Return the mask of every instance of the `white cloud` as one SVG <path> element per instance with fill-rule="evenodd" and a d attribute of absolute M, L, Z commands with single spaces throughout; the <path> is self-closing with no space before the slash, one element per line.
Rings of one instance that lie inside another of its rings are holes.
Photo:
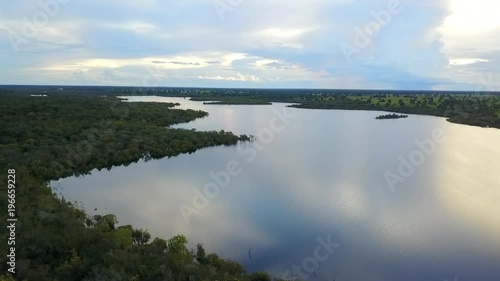
<path fill-rule="evenodd" d="M 424 89 L 454 87 L 466 89 L 478 83 L 476 77 L 482 73 L 499 73 L 497 62 L 500 58 L 500 21 L 495 12 L 500 6 L 494 0 L 402 1 L 403 12 L 394 16 L 373 39 L 373 43 L 348 63 L 338 46 L 343 42 L 351 42 L 356 27 L 362 27 L 373 20 L 373 13 L 387 8 L 387 1 L 351 0 L 245 1 L 220 21 L 210 2 L 198 0 L 171 1 L 147 0 L 139 4 L 135 1 L 105 1 L 90 0 L 77 4 L 72 1 L 61 8 L 58 14 L 16 53 L 11 50 L 8 34 L 22 31 L 22 19 L 41 9 L 37 4 L 23 5 L 14 2 L 4 5 L 0 25 L 0 60 L 10 70 L 0 73 L 0 83 L 86 83 L 93 84 L 114 83 L 141 84 L 142 78 L 154 69 L 157 77 L 169 77 L 162 80 L 162 85 L 168 86 L 175 82 L 188 85 L 206 82 L 211 86 L 226 86 L 235 81 L 243 82 L 238 86 L 285 87 L 328 87 Z M 99 77 L 106 70 L 106 80 Z"/>
<path fill-rule="evenodd" d="M 450 65 L 455 66 L 459 66 L 473 64 L 481 62 L 488 62 L 488 60 L 476 58 L 458 58 L 456 59 L 451 59 L 450 61 Z"/>
<path fill-rule="evenodd" d="M 498 11 L 500 8 L 500 2 L 493 0 L 477 0 L 473 1 L 467 0 L 451 0 L 451 9 L 452 13 L 445 21 L 443 27 L 447 32 L 461 36 L 476 33 L 485 33 L 497 29 L 500 25 L 500 19 L 498 16 Z"/>
<path fill-rule="evenodd" d="M 261 79 L 257 77 L 252 75 L 247 76 L 240 74 L 242 73 L 238 73 L 234 76 L 219 76 L 221 75 L 213 76 L 198 76 L 199 79 L 216 80 L 236 81 L 242 81 L 259 82 L 260 80 Z"/>

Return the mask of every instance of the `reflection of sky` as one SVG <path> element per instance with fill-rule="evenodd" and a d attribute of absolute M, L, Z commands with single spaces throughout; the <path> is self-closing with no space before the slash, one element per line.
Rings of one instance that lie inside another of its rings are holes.
<path fill-rule="evenodd" d="M 500 152 L 498 139 L 499 131 L 494 129 L 478 131 L 473 128 L 455 125 L 448 131 L 450 139 L 444 149 L 450 161 L 443 163 L 443 167 L 436 180 L 440 183 L 439 188 L 435 190 L 436 195 L 447 211 L 454 215 L 457 221 L 468 224 L 476 228 L 477 236 L 495 242 L 500 246 L 500 218 L 499 214 L 500 198 Z M 444 162 L 446 159 L 439 159 Z M 479 147 L 484 149 L 476 149 Z"/>
<path fill-rule="evenodd" d="M 492 262 L 500 258 L 500 180 L 497 172 L 500 167 L 500 131 L 446 123 L 445 119 L 425 116 L 412 116 L 403 120 L 374 120 L 378 112 L 287 109 L 297 117 L 251 162 L 234 147 L 207 148 L 192 154 L 116 168 L 110 171 L 94 172 L 91 176 L 61 180 L 64 195 L 83 202 L 91 211 L 95 207 L 118 215 L 120 222 L 149 229 L 154 236 L 167 237 L 183 232 L 193 243 L 202 242 L 207 249 L 239 260 L 250 270 L 269 270 L 278 275 L 312 254 L 317 245 L 316 238 L 330 236 L 342 245 L 332 257 L 318 267 L 318 277 L 326 278 L 337 273 L 340 280 L 443 280 L 452 276 L 459 276 L 464 280 L 498 280 L 500 272 Z M 281 109 L 284 105 L 254 106 L 204 105 L 184 99 L 154 97 L 155 101 L 175 101 L 189 107 L 208 111 L 211 116 L 178 126 L 203 130 L 224 130 L 256 135 L 267 126 L 273 115 L 273 107 Z M 227 163 L 233 160 L 239 162 L 244 172 L 231 178 L 231 183 L 198 215 L 193 216 L 189 225 L 185 224 L 179 210 L 179 203 L 191 204 L 194 188 L 200 188 L 212 181 L 208 172 L 224 170 Z M 385 171 L 397 172 L 399 155 L 406 157 L 416 149 L 415 140 L 429 139 L 436 128 L 442 128 L 448 137 L 405 182 L 398 185 L 395 193 L 391 192 L 383 176 Z M 252 246 L 252 262 L 246 255 Z"/>

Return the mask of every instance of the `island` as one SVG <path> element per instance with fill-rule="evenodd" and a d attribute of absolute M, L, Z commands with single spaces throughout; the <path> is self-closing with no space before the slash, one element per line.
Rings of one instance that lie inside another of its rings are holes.
<path fill-rule="evenodd" d="M 375 118 L 375 119 L 380 120 L 391 119 L 395 119 L 406 118 L 409 116 L 407 115 L 400 115 L 393 113 L 394 114 L 381 115 Z"/>
<path fill-rule="evenodd" d="M 58 96 L 64 94 L 77 97 L 82 96 L 100 96 L 104 94 L 108 97 L 117 96 L 144 96 L 142 95 L 188 98 L 193 101 L 204 102 L 208 105 L 270 105 L 274 103 L 286 103 L 288 107 L 304 109 L 341 110 L 368 110 L 392 112 L 402 114 L 411 114 L 444 117 L 448 121 L 454 123 L 481 127 L 500 128 L 500 92 L 452 91 L 407 91 L 385 90 L 327 89 L 260 89 L 226 88 L 222 89 L 212 88 L 188 88 L 160 87 L 146 88 L 142 87 L 82 86 L 66 86 L 63 93 L 52 86 L 11 86 L 0 86 L 0 94 L 15 94 L 19 95 L 32 94 L 44 94 Z"/>
<path fill-rule="evenodd" d="M 254 137 L 223 131 L 200 131 L 171 128 L 176 124 L 186 123 L 208 116 L 208 111 L 175 109 L 178 103 L 124 102 L 122 96 L 168 96 L 232 104 L 285 103 L 296 109 L 369 110 L 445 117 L 450 122 L 483 127 L 500 128 L 500 92 L 422 92 L 371 90 L 255 89 L 146 88 L 90 86 L 65 86 L 64 92 L 53 86 L 0 86 L 0 166 L 8 180 L 9 198 L 13 203 L 3 200 L 1 206 L 20 222 L 15 238 L 20 246 L 15 254 L 15 260 L 19 266 L 17 280 L 214 280 L 271 281 L 270 274 L 263 272 L 247 273 L 242 264 L 207 251 L 202 244 L 193 243 L 195 249 L 189 249 L 187 238 L 181 234 L 165 239 L 153 238 L 147 230 L 124 224 L 120 225 L 116 216 L 108 213 L 88 213 L 79 202 L 68 201 L 50 188 L 50 182 L 63 178 L 88 174 L 94 170 L 111 169 L 118 166 L 192 153 L 204 148 L 253 141 Z M 0 260 L 5 273 L 10 258 L 5 254 Z M 0 281 L 11 281 L 15 279 L 0 273 Z M 151 192 L 145 182 L 144 192 Z"/>

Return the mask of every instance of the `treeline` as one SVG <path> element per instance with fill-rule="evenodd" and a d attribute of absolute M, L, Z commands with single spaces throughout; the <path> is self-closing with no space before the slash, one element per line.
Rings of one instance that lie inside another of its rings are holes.
<path fill-rule="evenodd" d="M 173 104 L 145 103 L 124 103 L 115 98 L 92 96 L 60 96 L 38 97 L 5 94 L 0 97 L 0 166 L 7 183 L 7 169 L 16 169 L 16 213 L 18 220 L 16 231 L 16 280 L 35 281 L 97 281 L 224 280 L 242 280 L 255 281 L 272 279 L 267 273 L 247 274 L 242 266 L 233 260 L 222 258 L 215 254 L 206 253 L 202 245 L 198 244 L 196 249 L 187 249 L 187 239 L 181 235 L 165 240 L 151 237 L 146 231 L 127 226 L 117 227 L 117 218 L 111 214 L 90 216 L 73 204 L 57 197 L 47 185 L 48 181 L 72 175 L 84 174 L 95 168 L 110 168 L 116 165 L 128 164 L 143 158 L 149 159 L 174 156 L 183 153 L 189 153 L 201 148 L 216 145 L 232 145 L 240 141 L 250 140 L 249 136 L 237 136 L 227 132 L 200 132 L 189 130 L 169 129 L 168 126 L 206 116 L 206 112 L 173 109 Z M 6 222 L 7 200 L 0 200 L 1 220 Z M 7 256 L 3 254 L 0 259 L 2 273 L 7 272 Z M 7 252 L 7 243 L 0 243 L 2 254 Z M 0 237 L 1 241 L 7 241 L 7 232 L 3 230 Z M 0 275 L 0 280 L 12 280 L 12 276 Z"/>
<path fill-rule="evenodd" d="M 0 131 L 1 156 L 7 166 L 23 165 L 28 168 L 33 175 L 46 180 L 68 176 L 74 174 L 83 174 L 95 168 L 99 169 L 128 164 L 143 158 L 152 159 L 175 156 L 181 153 L 191 153 L 203 147 L 218 145 L 232 145 L 241 140 L 250 140 L 248 136 L 236 136 L 229 132 L 199 132 L 191 130 L 173 129 L 167 127 L 175 124 L 187 122 L 208 115 L 201 111 L 171 109 L 175 104 L 145 103 L 126 103 L 114 97 L 105 98 L 84 96 L 36 97 L 11 95 L 2 97 L 0 108 L 2 125 Z"/>
<path fill-rule="evenodd" d="M 496 92 L 429 91 L 359 90 L 270 89 L 220 89 L 198 88 L 132 88 L 108 88 L 94 89 L 96 93 L 104 91 L 112 95 L 152 95 L 176 97 L 188 97 L 196 101 L 203 101 L 209 104 L 270 104 L 274 102 L 292 103 L 291 107 L 314 109 L 374 110 L 410 114 L 429 115 L 448 118 L 447 120 L 454 123 L 485 127 L 500 128 L 500 93 Z"/>
<path fill-rule="evenodd" d="M 122 89 L 108 90 L 111 92 L 134 95 L 152 95 L 179 97 L 189 97 L 196 101 L 204 101 L 210 104 L 268 104 L 275 102 L 293 103 L 290 107 L 314 109 L 371 110 L 410 114 L 429 115 L 447 118 L 449 122 L 485 127 L 500 128 L 500 95 L 496 92 L 456 92 L 434 91 L 396 91 L 374 90 L 322 90 L 300 89 L 183 89 L 168 88 L 148 89 L 130 89 Z"/>
<path fill-rule="evenodd" d="M 111 96 L 130 95 L 152 95 L 176 97 L 189 97 L 197 101 L 202 101 L 217 104 L 268 104 L 275 102 L 293 103 L 292 107 L 316 109 L 375 110 L 409 114 L 432 115 L 446 118 L 451 122 L 476 126 L 500 128 L 500 92 L 431 91 L 364 90 L 312 89 L 228 89 L 206 88 L 179 88 L 159 87 L 155 88 L 139 87 L 101 87 L 91 86 L 87 87 L 77 86 L 0 86 L 0 93 L 22 93 L 56 95 L 107 95 Z"/>
<path fill-rule="evenodd" d="M 423 94 L 419 95 L 411 94 L 379 94 L 375 95 L 323 95 L 308 97 L 301 97 L 293 107 L 315 109 L 344 109 L 388 111 L 398 113 L 428 115 L 444 117 L 450 122 L 485 127 L 500 128 L 500 96 L 496 95 L 460 94 L 455 95 L 447 94 Z"/>

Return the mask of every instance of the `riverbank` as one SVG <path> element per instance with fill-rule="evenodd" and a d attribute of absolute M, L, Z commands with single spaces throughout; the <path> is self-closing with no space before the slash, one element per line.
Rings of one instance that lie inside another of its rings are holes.
<path fill-rule="evenodd" d="M 247 274 L 241 264 L 206 252 L 200 243 L 192 251 L 187 248 L 187 239 L 180 234 L 167 240 L 158 238 L 153 239 L 147 231 L 128 225 L 118 227 L 118 218 L 111 214 L 86 214 L 79 203 L 59 199 L 47 185 L 49 181 L 74 175 L 83 175 L 94 169 L 110 169 L 115 166 L 131 164 L 141 159 L 148 160 L 174 156 L 185 153 L 192 153 L 201 148 L 220 145 L 233 145 L 241 141 L 248 141 L 251 137 L 243 135 L 238 136 L 228 132 L 201 132 L 177 129 L 165 129 L 171 125 L 187 122 L 206 116 L 206 112 L 200 111 L 172 109 L 176 104 L 142 103 L 125 103 L 115 97 L 62 95 L 42 97 L 34 97 L 27 95 L 3 95 L 0 107 L 0 117 L 2 121 L 0 151 L 0 165 L 3 171 L 16 171 L 16 208 L 19 225 L 16 229 L 16 278 L 24 280 L 92 280 L 100 278 L 113 278 L 123 280 L 203 279 L 222 280 L 226 278 L 251 281 L 263 275 Z M 7 256 L 0 258 L 2 271 L 7 273 Z M 0 204 L 7 211 L 6 201 L 2 200 Z"/>

